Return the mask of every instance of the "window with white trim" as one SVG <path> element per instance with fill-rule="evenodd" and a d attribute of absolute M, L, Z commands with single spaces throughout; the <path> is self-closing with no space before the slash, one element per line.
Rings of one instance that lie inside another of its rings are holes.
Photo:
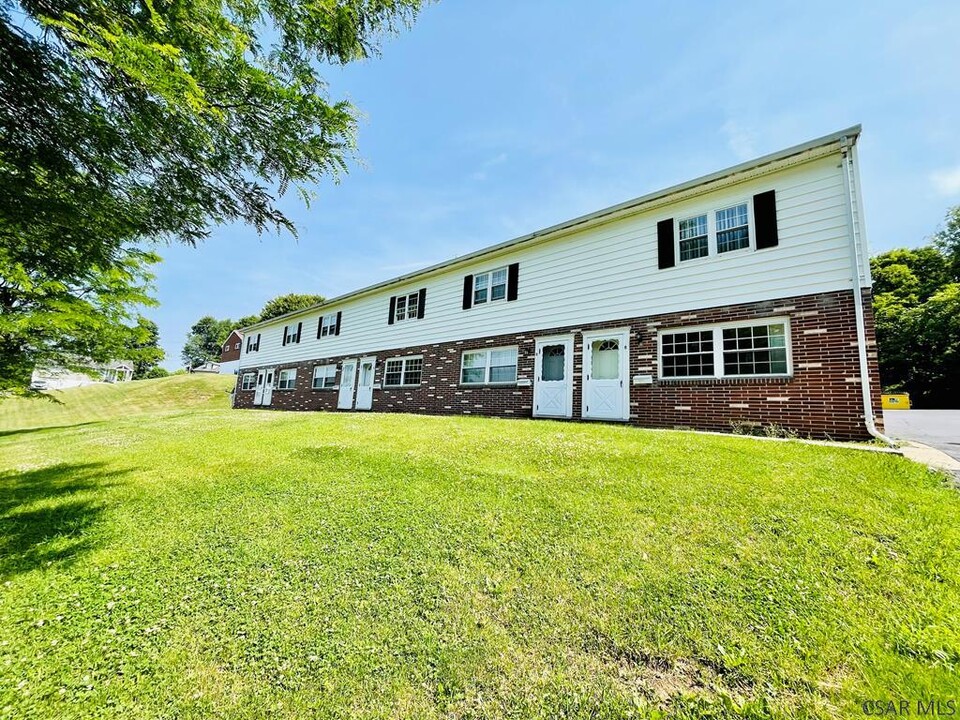
<path fill-rule="evenodd" d="M 395 313 L 394 316 L 395 321 L 412 320 L 417 319 L 419 304 L 419 292 L 415 292 L 407 295 L 401 295 L 396 297 Z"/>
<path fill-rule="evenodd" d="M 473 282 L 473 305 L 483 304 L 489 301 L 493 302 L 506 299 L 507 291 L 508 269 L 504 267 L 484 273 L 474 275 Z"/>
<path fill-rule="evenodd" d="M 679 261 L 684 261 L 750 248 L 750 202 L 743 202 L 735 205 L 719 209 L 678 220 L 678 241 Z"/>
<path fill-rule="evenodd" d="M 331 313 L 323 316 L 320 329 L 320 337 L 332 336 L 336 334 L 337 318 L 337 313 Z"/>
<path fill-rule="evenodd" d="M 299 324 L 286 326 L 284 328 L 284 339 L 283 344 L 300 343 L 302 328 L 302 323 L 297 323 Z"/>
<path fill-rule="evenodd" d="M 421 385 L 423 361 L 422 356 L 411 356 L 402 358 L 395 358 L 387 360 L 384 367 L 384 386 Z"/>
<path fill-rule="evenodd" d="M 235 344 L 235 349 L 238 350 L 240 349 L 242 343 L 238 342 L 236 343 Z"/>
<path fill-rule="evenodd" d="M 790 375 L 789 338 L 789 321 L 777 319 L 724 324 L 710 327 L 701 327 L 662 331 L 660 335 L 660 377 L 664 379 L 693 379 L 735 377 L 781 377 Z"/>
<path fill-rule="evenodd" d="M 511 348 L 495 348 L 464 351 L 462 355 L 460 383 L 464 385 L 473 385 L 507 383 L 515 383 L 517 378 L 518 350 L 515 346 Z"/>
<path fill-rule="evenodd" d="M 284 369 L 279 371 L 278 378 L 278 389 L 283 390 L 291 390 L 295 389 L 296 381 L 296 368 Z"/>
<path fill-rule="evenodd" d="M 241 379 L 241 390 L 252 390 L 255 388 L 256 378 L 256 373 L 244 373 Z"/>
<path fill-rule="evenodd" d="M 314 367 L 312 382 L 312 389 L 327 389 L 335 387 L 336 381 L 337 365 L 321 365 Z"/>

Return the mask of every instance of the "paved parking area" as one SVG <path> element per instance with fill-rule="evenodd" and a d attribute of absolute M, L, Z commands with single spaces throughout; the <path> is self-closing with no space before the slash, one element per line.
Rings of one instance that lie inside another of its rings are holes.
<path fill-rule="evenodd" d="M 886 434 L 894 439 L 916 441 L 936 448 L 960 462 L 960 410 L 894 410 L 884 412 L 884 423 Z"/>

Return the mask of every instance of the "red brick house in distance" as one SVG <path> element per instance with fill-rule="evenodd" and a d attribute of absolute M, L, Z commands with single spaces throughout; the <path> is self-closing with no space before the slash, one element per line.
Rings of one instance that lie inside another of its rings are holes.
<path fill-rule="evenodd" d="M 233 330 L 223 344 L 222 349 L 219 372 L 221 374 L 237 374 L 239 367 L 239 362 L 242 350 L 243 334 L 238 330 Z"/>
<path fill-rule="evenodd" d="M 876 433 L 880 398 L 857 154 L 857 126 L 327 301 L 320 305 L 246 327 L 234 403 L 237 408 L 466 414 L 630 422 L 641 426 L 729 431 L 744 425 L 778 425 L 808 436 L 863 440 Z"/>

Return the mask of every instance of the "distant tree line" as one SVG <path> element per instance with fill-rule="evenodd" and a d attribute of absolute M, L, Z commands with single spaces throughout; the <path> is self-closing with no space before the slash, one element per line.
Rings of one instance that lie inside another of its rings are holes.
<path fill-rule="evenodd" d="M 948 211 L 944 227 L 933 235 L 929 244 L 913 249 L 897 249 L 882 253 L 870 259 L 873 281 L 873 305 L 876 326 L 881 383 L 887 392 L 909 392 L 914 406 L 928 408 L 960 408 L 960 205 Z"/>
<path fill-rule="evenodd" d="M 242 328 L 260 321 L 270 319 L 323 302 L 324 296 L 312 294 L 289 293 L 269 300 L 258 314 L 242 317 L 237 320 L 225 319 L 218 319 L 212 316 L 203 316 L 190 329 L 181 356 L 183 363 L 190 368 L 195 367 L 207 361 L 216 361 L 220 359 L 222 347 L 232 330 Z"/>

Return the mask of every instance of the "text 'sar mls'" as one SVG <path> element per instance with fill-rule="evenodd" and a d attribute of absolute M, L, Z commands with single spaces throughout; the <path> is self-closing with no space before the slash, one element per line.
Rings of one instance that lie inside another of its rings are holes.
<path fill-rule="evenodd" d="M 960 706 L 956 698 L 946 699 L 911 700 L 907 699 L 885 700 L 866 700 L 861 703 L 861 709 L 865 715 L 879 717 L 883 716 L 912 717 L 957 717 Z"/>

